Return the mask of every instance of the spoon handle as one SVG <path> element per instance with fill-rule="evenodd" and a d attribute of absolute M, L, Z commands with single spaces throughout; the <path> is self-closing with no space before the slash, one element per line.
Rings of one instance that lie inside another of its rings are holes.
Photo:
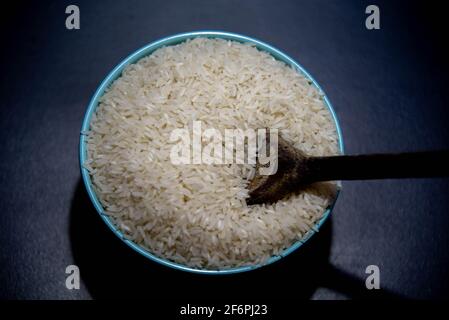
<path fill-rule="evenodd" d="M 307 164 L 307 180 L 311 182 L 339 180 L 357 180 L 401 178 L 419 178 L 449 176 L 449 150 L 443 151 L 415 152 L 406 153 L 386 154 L 350 155 L 323 157 L 311 157 L 306 160 Z"/>

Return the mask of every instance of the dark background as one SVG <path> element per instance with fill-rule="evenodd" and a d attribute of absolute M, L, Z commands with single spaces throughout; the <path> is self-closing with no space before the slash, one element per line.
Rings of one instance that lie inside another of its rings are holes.
<path fill-rule="evenodd" d="M 88 101 L 101 81 L 114 66 L 137 48 L 162 37 L 176 33 L 203 29 L 214 29 L 240 33 L 260 39 L 279 48 L 302 64 L 321 85 L 334 105 L 341 124 L 347 153 L 387 152 L 440 149 L 449 147 L 448 72 L 447 31 L 444 27 L 445 11 L 437 1 L 351 1 L 347 0 L 269 1 L 58 1 L 20 2 L 9 8 L 2 4 L 0 27 L 1 44 L 0 105 L 0 298 L 18 299 L 69 299 L 118 297 L 179 298 L 187 302 L 202 298 L 219 299 L 311 298 L 316 299 L 375 298 L 449 298 L 449 224 L 448 179 L 356 182 L 345 183 L 331 218 L 320 232 L 299 250 L 280 262 L 250 273 L 223 277 L 198 276 L 171 270 L 148 261 L 127 247 L 107 229 L 90 203 L 80 179 L 78 156 L 79 130 Z M 365 269 L 370 264 L 379 265 L 382 290 L 374 292 L 364 289 Z M 368 31 L 365 27 L 365 7 L 370 4 L 379 5 L 381 13 L 381 30 Z M 65 267 L 71 264 L 79 265 L 82 279 L 81 289 L 71 291 L 65 288 Z M 65 7 L 70 4 L 78 5 L 81 12 L 81 30 L 65 29 Z"/>

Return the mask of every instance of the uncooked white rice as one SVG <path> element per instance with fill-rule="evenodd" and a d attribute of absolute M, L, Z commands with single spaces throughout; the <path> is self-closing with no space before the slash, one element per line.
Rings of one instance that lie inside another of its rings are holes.
<path fill-rule="evenodd" d="M 271 205 L 246 206 L 247 179 L 254 171 L 251 165 L 175 165 L 170 162 L 170 135 L 173 129 L 192 126 L 193 120 L 201 120 L 203 126 L 218 129 L 223 133 L 225 128 L 278 128 L 282 136 L 309 155 L 329 155 L 338 153 L 338 140 L 335 125 L 319 91 L 302 75 L 292 68 L 250 45 L 217 39 L 196 38 L 175 46 L 164 47 L 128 66 L 102 97 L 87 133 L 87 160 L 83 165 L 89 170 L 95 191 L 106 212 L 127 237 L 156 255 L 191 267 L 217 269 L 263 263 L 270 257 L 279 253 L 306 234 L 323 214 L 334 195 L 329 190 L 329 184 L 322 184 Z"/>

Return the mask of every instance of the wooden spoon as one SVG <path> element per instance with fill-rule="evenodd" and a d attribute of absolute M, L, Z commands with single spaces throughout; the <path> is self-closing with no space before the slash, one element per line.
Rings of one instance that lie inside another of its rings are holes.
<path fill-rule="evenodd" d="M 417 178 L 449 176 L 449 151 L 437 151 L 384 154 L 350 155 L 319 157 L 309 157 L 291 145 L 280 136 L 278 136 L 278 171 L 272 175 L 260 175 L 259 170 L 260 166 L 257 162 L 255 175 L 249 184 L 249 197 L 246 201 L 248 205 L 275 202 L 296 191 L 314 182 L 340 180 L 361 180 L 376 179 Z"/>

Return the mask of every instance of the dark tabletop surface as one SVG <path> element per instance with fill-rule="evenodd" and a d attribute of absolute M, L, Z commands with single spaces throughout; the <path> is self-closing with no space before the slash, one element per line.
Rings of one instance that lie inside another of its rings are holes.
<path fill-rule="evenodd" d="M 365 8 L 371 2 L 326 0 L 292 1 L 82 1 L 25 3 L 2 9 L 1 26 L 0 137 L 1 147 L 0 180 L 0 298 L 67 299 L 114 297 L 183 298 L 187 301 L 199 298 L 302 298 L 325 299 L 368 298 L 434 298 L 449 297 L 449 223 L 448 178 L 394 181 L 346 182 L 331 217 L 317 235 L 301 249 L 280 262 L 251 273 L 216 278 L 189 274 L 165 268 L 147 260 L 131 250 L 113 235 L 100 219 L 88 199 L 80 178 L 78 159 L 79 130 L 88 101 L 103 78 L 119 61 L 138 48 L 161 37 L 182 32 L 205 29 L 225 30 L 258 38 L 279 48 L 301 63 L 321 85 L 333 104 L 341 123 L 347 153 L 390 152 L 449 148 L 449 118 L 447 90 L 448 53 L 443 44 L 448 38 L 444 25 L 444 11 L 436 1 L 373 1 L 381 10 L 381 30 L 368 31 L 365 27 Z M 81 12 L 81 30 L 65 29 L 65 7 L 77 3 Z M 68 290 L 65 286 L 65 267 L 72 264 L 79 266 L 81 274 L 81 290 Z M 377 265 L 380 270 L 380 291 L 365 290 L 365 270 L 368 265 Z"/>

